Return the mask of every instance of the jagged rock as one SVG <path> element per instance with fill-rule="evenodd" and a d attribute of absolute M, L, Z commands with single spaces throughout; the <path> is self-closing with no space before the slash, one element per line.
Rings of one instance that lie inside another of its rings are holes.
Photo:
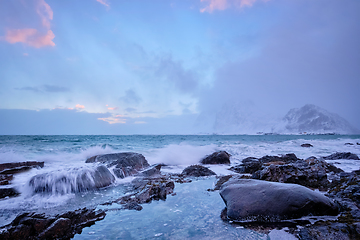
<path fill-rule="evenodd" d="M 185 176 L 191 176 L 196 177 L 207 176 L 216 175 L 216 173 L 211 170 L 210 169 L 200 165 L 193 165 L 186 167 L 181 174 Z"/>
<path fill-rule="evenodd" d="M 70 239 L 76 234 L 80 234 L 83 228 L 91 226 L 97 221 L 104 219 L 106 213 L 102 210 L 95 211 L 95 209 L 88 209 L 84 208 L 75 211 L 71 211 L 60 215 L 52 216 L 45 216 L 45 214 L 29 213 L 24 213 L 18 216 L 9 224 L 0 228 L 0 239 L 7 240 L 20 240 L 27 239 L 31 240 L 54 239 Z"/>
<path fill-rule="evenodd" d="M 162 164 L 157 164 L 153 166 L 148 169 L 147 169 L 143 171 L 142 171 L 140 175 L 147 177 L 149 177 L 158 175 L 162 174 L 161 173 L 160 169 L 161 171 Z"/>
<path fill-rule="evenodd" d="M 108 186 L 114 182 L 115 178 L 105 166 L 101 165 L 93 169 L 73 169 L 71 173 L 65 172 L 55 172 L 47 173 L 36 175 L 29 180 L 29 185 L 32 189 L 34 193 L 57 193 L 64 194 L 71 193 L 80 192 L 102 188 Z"/>
<path fill-rule="evenodd" d="M 108 167 L 116 166 L 113 171 L 115 175 L 119 178 L 124 178 L 136 174 L 145 168 L 150 167 L 147 161 L 143 155 L 138 153 L 128 152 L 124 152 L 122 153 L 118 153 L 99 155 L 94 156 L 86 160 L 86 164 L 87 163 L 99 162 L 104 164 Z"/>
<path fill-rule="evenodd" d="M 276 222 L 282 220 L 296 218 L 309 215 L 337 215 L 339 211 L 337 206 L 329 199 L 320 193 L 299 185 L 269 182 L 249 179 L 238 179 L 231 180 L 224 184 L 220 194 L 226 205 L 226 211 L 225 209 L 226 219 L 236 221 Z"/>
<path fill-rule="evenodd" d="M 335 153 L 325 157 L 322 158 L 326 160 L 330 160 L 347 159 L 356 160 L 360 160 L 358 156 L 357 155 L 350 152 L 339 152 Z"/>
<path fill-rule="evenodd" d="M 230 154 L 225 151 L 217 151 L 219 152 L 214 152 L 214 153 L 206 157 L 200 161 L 203 164 L 230 164 Z"/>
<path fill-rule="evenodd" d="M 347 173 L 340 175 L 340 180 L 336 181 L 335 180 L 332 182 L 327 194 L 331 197 L 344 200 L 350 200 L 354 202 L 360 206 L 360 177 L 357 173 L 357 171 L 355 171 L 351 173 Z"/>
<path fill-rule="evenodd" d="M 308 143 L 305 144 L 302 144 L 301 147 L 304 147 L 309 148 L 314 146 Z"/>
<path fill-rule="evenodd" d="M 242 164 L 237 165 L 230 168 L 229 170 L 231 170 L 238 173 L 248 173 L 252 174 L 261 169 L 262 165 L 262 161 L 261 163 L 258 158 L 249 157 L 242 160 Z"/>
<path fill-rule="evenodd" d="M 343 145 L 355 145 L 352 143 L 346 143 Z"/>
<path fill-rule="evenodd" d="M 28 161 L 27 162 L 23 162 L 7 163 L 0 164 L 0 171 L 6 170 L 10 170 L 23 167 L 40 167 L 40 168 L 44 167 L 44 162 Z M 2 174 L 1 171 L 0 174 Z"/>
<path fill-rule="evenodd" d="M 105 203 L 102 205 L 108 205 L 114 203 L 122 204 L 124 209 L 135 210 L 139 211 L 142 210 L 142 206 L 140 204 L 146 203 L 150 203 L 151 201 L 156 200 L 156 201 L 161 200 L 165 201 L 168 194 L 172 194 L 175 187 L 174 182 L 168 179 L 163 176 L 158 178 L 142 179 L 138 179 L 133 183 L 134 187 L 135 193 L 129 194 L 122 197 L 114 201 Z"/>
<path fill-rule="evenodd" d="M 268 156 L 268 155 L 261 158 L 258 160 L 262 163 L 277 162 L 279 162 L 290 163 L 295 162 L 302 159 L 297 158 L 295 154 L 294 153 L 290 153 L 288 154 L 287 154 L 279 156 Z"/>
<path fill-rule="evenodd" d="M 16 190 L 13 188 L 0 188 L 0 199 L 8 197 L 15 197 L 21 194 Z"/>
<path fill-rule="evenodd" d="M 11 180 L 13 179 L 13 175 L 19 173 L 29 170 L 32 168 L 40 168 L 44 167 L 44 162 L 28 161 L 26 162 L 22 162 L 6 163 L 0 164 L 0 185 L 9 185 Z"/>
<path fill-rule="evenodd" d="M 327 173 L 330 172 L 340 173 L 342 170 L 328 163 L 323 160 L 312 157 L 305 160 L 300 160 L 296 162 L 287 164 L 272 164 L 268 166 L 263 169 L 256 172 L 252 175 L 252 178 L 257 179 L 276 182 L 289 183 L 293 183 L 301 185 L 312 188 L 318 188 L 321 190 L 327 189 L 329 182 L 327 178 Z"/>

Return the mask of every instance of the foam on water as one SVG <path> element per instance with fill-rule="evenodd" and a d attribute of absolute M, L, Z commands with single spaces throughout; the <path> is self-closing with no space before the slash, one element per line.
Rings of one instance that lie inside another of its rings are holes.
<path fill-rule="evenodd" d="M 171 144 L 160 149 L 156 149 L 144 155 L 150 164 L 161 163 L 172 165 L 188 165 L 197 164 L 203 157 L 212 153 L 217 147 L 213 144 L 202 146 L 195 146 L 184 143 L 179 144 Z"/>

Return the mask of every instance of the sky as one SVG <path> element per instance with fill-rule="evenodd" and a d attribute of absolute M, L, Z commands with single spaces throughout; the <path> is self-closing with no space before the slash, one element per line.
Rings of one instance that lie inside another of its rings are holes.
<path fill-rule="evenodd" d="M 310 103 L 338 114 L 360 129 L 360 0 L 123 0 L 0 0 L 0 134 L 171 134 L 211 132 L 215 115 L 226 105 L 234 103 L 247 110 L 249 104 L 257 111 L 282 117 L 292 108 L 298 108 Z"/>

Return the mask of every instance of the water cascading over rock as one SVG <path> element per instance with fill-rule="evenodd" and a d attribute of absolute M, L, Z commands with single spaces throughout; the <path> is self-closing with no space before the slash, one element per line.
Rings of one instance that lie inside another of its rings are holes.
<path fill-rule="evenodd" d="M 47 173 L 36 175 L 29 180 L 29 185 L 33 193 L 42 193 L 61 194 L 65 194 L 88 191 L 97 189 L 109 186 L 111 184 L 115 181 L 115 177 L 111 173 L 105 166 L 101 165 L 94 169 L 90 168 L 80 168 L 61 171 Z"/>

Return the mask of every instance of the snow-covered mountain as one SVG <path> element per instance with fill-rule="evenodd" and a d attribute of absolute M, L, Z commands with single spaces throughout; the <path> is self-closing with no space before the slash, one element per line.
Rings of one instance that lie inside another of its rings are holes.
<path fill-rule="evenodd" d="M 216 111 L 211 115 L 202 115 L 202 118 L 198 118 L 198 126 L 202 125 L 205 129 L 205 125 L 208 130 L 201 130 L 205 132 L 223 134 L 251 134 L 264 133 L 287 134 L 302 134 L 306 133 L 311 134 L 325 134 L 329 133 L 344 134 L 360 134 L 360 130 L 357 129 L 344 119 L 337 114 L 331 113 L 326 110 L 312 104 L 308 104 L 298 109 L 298 108 L 291 109 L 284 117 L 277 117 L 273 115 L 259 111 L 255 105 L 251 102 L 240 102 L 233 101 L 223 104 L 220 110 Z M 204 119 L 206 119 L 207 125 L 204 120 Z"/>
<path fill-rule="evenodd" d="M 292 109 L 287 113 L 283 119 L 283 124 L 284 128 L 279 130 L 280 132 L 289 133 L 329 133 L 348 134 L 352 134 L 359 133 L 360 131 L 354 127 L 348 122 L 345 119 L 334 113 L 331 113 L 326 110 L 312 104 L 308 104 L 298 109 L 297 108 Z"/>

